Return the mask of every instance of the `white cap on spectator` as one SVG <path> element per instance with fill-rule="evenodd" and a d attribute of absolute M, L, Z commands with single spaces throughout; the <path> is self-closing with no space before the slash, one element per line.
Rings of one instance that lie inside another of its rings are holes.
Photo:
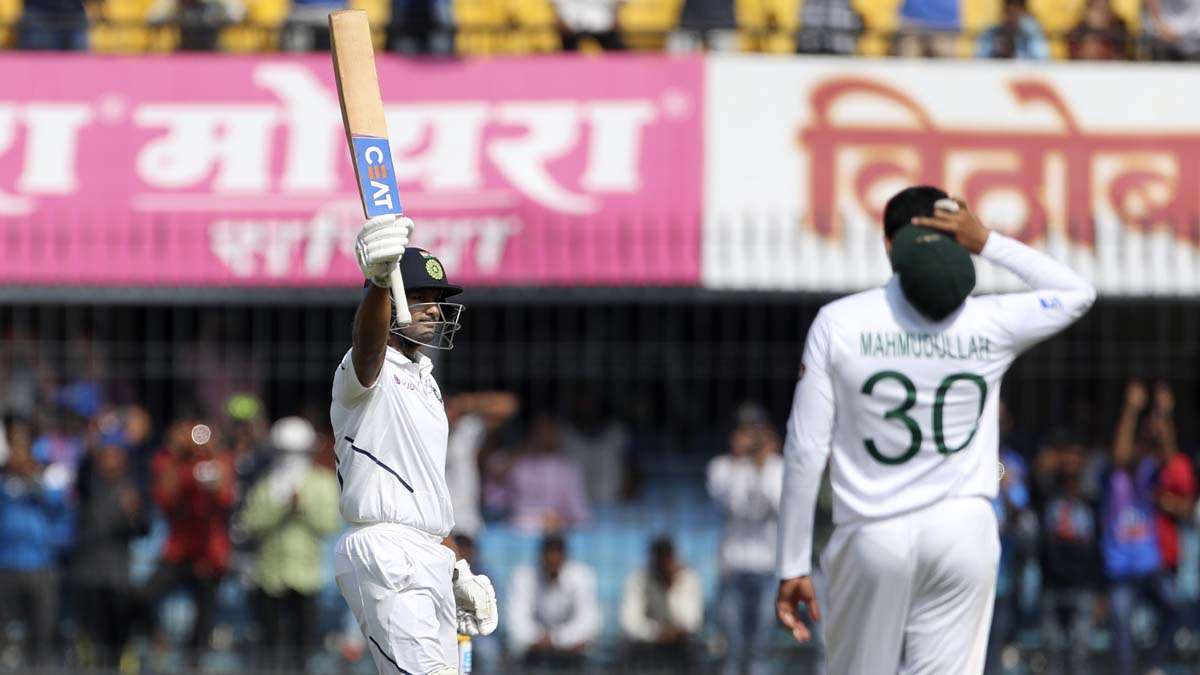
<path fill-rule="evenodd" d="M 292 416 L 279 419 L 272 426 L 270 432 L 270 441 L 273 447 L 282 452 L 297 453 L 313 452 L 316 441 L 316 434 L 311 423 L 300 417 Z"/>

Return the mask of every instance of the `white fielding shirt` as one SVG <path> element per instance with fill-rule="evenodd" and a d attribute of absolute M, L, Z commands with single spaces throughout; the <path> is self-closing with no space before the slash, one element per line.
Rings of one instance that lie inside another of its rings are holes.
<path fill-rule="evenodd" d="M 407 525 L 442 539 L 448 535 L 455 524 L 445 473 L 448 433 L 448 423 L 439 387 L 432 374 L 432 361 L 420 354 L 415 362 L 389 346 L 381 371 L 371 387 L 362 386 L 354 370 L 351 352 L 347 352 L 335 373 L 330 414 L 335 436 L 336 471 L 341 489 L 340 507 L 343 518 L 353 525 L 392 523 Z"/>
<path fill-rule="evenodd" d="M 811 573 L 813 521 L 820 481 L 826 464 L 830 460 L 834 524 L 890 517 L 922 508 L 945 499 L 966 496 L 995 497 L 998 486 L 998 412 L 1001 378 L 1022 351 L 1069 326 L 1091 307 L 1097 293 L 1092 285 L 1063 264 L 1011 238 L 992 231 L 980 256 L 1014 273 L 1033 289 L 1029 292 L 969 297 L 952 315 L 937 323 L 922 316 L 907 302 L 895 276 L 883 287 L 845 297 L 821 308 L 809 331 L 787 431 L 777 570 L 782 580 Z"/>
<path fill-rule="evenodd" d="M 776 553 L 779 511 L 783 483 L 784 463 L 782 456 L 771 454 L 760 468 L 751 457 L 737 457 L 725 454 L 711 460 L 707 469 L 707 488 L 710 495 L 720 506 L 726 515 L 719 555 L 720 569 L 724 572 L 746 572 L 760 574 L 773 573 Z"/>

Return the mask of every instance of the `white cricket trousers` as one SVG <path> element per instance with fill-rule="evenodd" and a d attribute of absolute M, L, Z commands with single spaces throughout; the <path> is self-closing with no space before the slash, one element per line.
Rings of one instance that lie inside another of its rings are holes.
<path fill-rule="evenodd" d="M 838 525 L 820 560 L 829 582 L 828 604 L 824 612 L 829 675 L 978 675 L 983 672 L 992 613 L 1000 549 L 996 515 L 990 503 L 983 497 L 955 498 L 891 518 Z"/>
<path fill-rule="evenodd" d="M 353 528 L 340 537 L 335 547 L 335 571 L 337 585 L 359 624 L 380 675 L 423 675 L 449 667 L 458 668 L 457 626 L 452 584 L 454 553 L 435 536 L 404 525 L 380 523 Z"/>

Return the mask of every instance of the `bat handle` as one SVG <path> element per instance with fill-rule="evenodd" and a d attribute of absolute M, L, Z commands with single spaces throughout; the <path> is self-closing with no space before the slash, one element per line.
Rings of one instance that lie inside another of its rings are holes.
<path fill-rule="evenodd" d="M 407 301 L 406 292 L 404 287 L 402 275 L 398 267 L 390 272 L 390 281 L 391 297 L 396 311 L 397 321 L 400 327 L 405 327 L 411 324 L 412 320 Z"/>

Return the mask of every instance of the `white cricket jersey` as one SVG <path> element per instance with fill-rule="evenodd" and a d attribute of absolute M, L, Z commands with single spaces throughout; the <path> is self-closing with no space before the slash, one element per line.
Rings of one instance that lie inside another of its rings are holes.
<path fill-rule="evenodd" d="M 995 497 L 998 485 L 998 409 L 1001 378 L 1016 357 L 1028 347 L 1070 325 L 1090 308 L 1097 294 L 1091 284 L 1064 265 L 1017 241 L 992 231 L 981 257 L 1010 270 L 1035 290 L 1030 292 L 969 297 L 952 315 L 937 323 L 925 318 L 907 302 L 895 276 L 886 286 L 842 298 L 823 307 L 809 330 L 787 432 L 777 571 L 784 579 L 810 574 L 813 517 L 821 476 L 830 454 L 834 524 L 895 516 L 948 498 L 970 496 Z"/>
<path fill-rule="evenodd" d="M 448 424 L 440 390 L 432 374 L 432 362 L 421 354 L 414 363 L 397 350 L 388 346 L 384 365 L 372 387 L 362 387 L 355 372 L 350 352 L 346 353 L 334 376 L 330 415 L 335 435 L 336 470 L 341 489 L 340 507 L 343 518 L 351 524 L 397 523 L 413 527 L 438 537 L 447 537 L 455 524 L 445 476 Z"/>

